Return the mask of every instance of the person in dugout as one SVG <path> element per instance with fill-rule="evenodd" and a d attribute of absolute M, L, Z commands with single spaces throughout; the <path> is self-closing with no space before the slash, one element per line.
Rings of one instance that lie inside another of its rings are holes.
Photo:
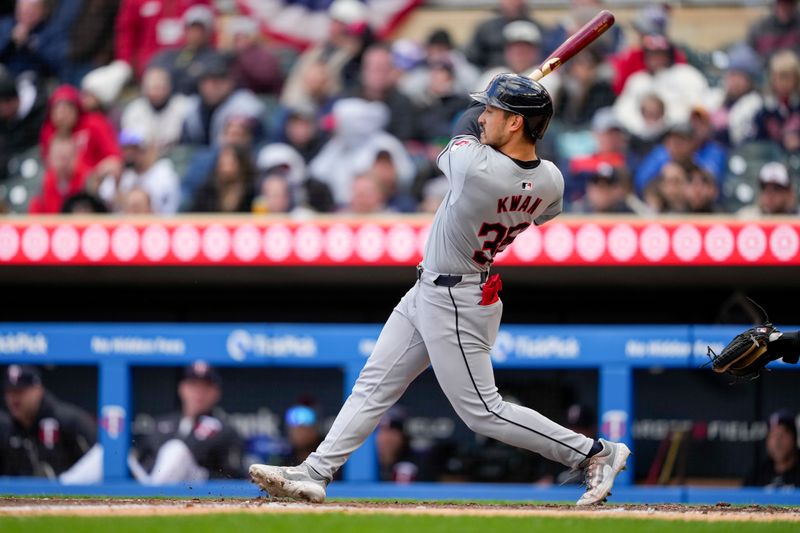
<path fill-rule="evenodd" d="M 75 406 L 60 400 L 46 390 L 43 384 L 40 372 L 32 366 L 14 364 L 7 367 L 3 375 L 4 400 L 7 413 L 0 411 L 0 476 L 21 476 L 44 477 L 68 484 L 86 484 L 99 482 L 102 478 L 102 449 L 97 443 L 97 425 L 89 414 Z"/>
<path fill-rule="evenodd" d="M 800 487 L 800 448 L 798 448 L 798 433 L 794 414 L 787 410 L 781 409 L 772 414 L 768 421 L 768 433 L 765 441 L 766 457 L 753 469 L 745 480 L 745 485 L 775 488 L 785 488 Z"/>
<path fill-rule="evenodd" d="M 183 376 L 178 385 L 178 395 L 181 401 L 181 411 L 157 418 L 151 433 L 134 442 L 128 463 L 134 478 L 141 483 L 149 485 L 160 485 L 184 482 L 201 482 L 211 478 L 243 478 L 242 455 L 244 445 L 240 436 L 216 407 L 222 395 L 222 383 L 218 372 L 203 361 L 197 361 L 184 369 Z"/>
<path fill-rule="evenodd" d="M 322 440 L 319 428 L 319 421 L 317 413 L 311 406 L 299 404 L 291 407 L 286 411 L 284 418 L 289 449 L 286 458 L 285 464 L 296 464 L 303 461 L 315 450 Z"/>

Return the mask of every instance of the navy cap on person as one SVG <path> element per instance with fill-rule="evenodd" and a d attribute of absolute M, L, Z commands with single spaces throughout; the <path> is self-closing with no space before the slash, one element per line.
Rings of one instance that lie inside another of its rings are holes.
<path fill-rule="evenodd" d="M 215 369 L 213 369 L 206 361 L 195 361 L 195 362 L 184 368 L 183 379 L 195 379 L 204 380 L 215 385 L 220 386 L 222 382 L 220 376 Z"/>
<path fill-rule="evenodd" d="M 609 183 L 607 184 L 618 183 L 620 180 L 620 175 L 618 170 L 610 164 L 606 162 L 599 162 L 593 172 L 590 172 L 587 179 L 588 183 L 596 184 L 602 182 Z M 570 407 L 571 410 L 574 407 L 582 408 L 582 406 L 576 404 Z"/>
<path fill-rule="evenodd" d="M 40 373 L 35 367 L 27 365 L 9 365 L 4 374 L 4 389 L 20 389 L 40 385 L 42 384 Z"/>
<path fill-rule="evenodd" d="M 778 425 L 783 426 L 794 435 L 795 442 L 797 439 L 797 429 L 795 416 L 789 411 L 785 409 L 779 409 L 779 410 L 771 414 L 768 420 L 770 429 L 773 427 Z"/>
<path fill-rule="evenodd" d="M 398 407 L 393 407 L 387 411 L 381 419 L 379 425 L 379 427 L 390 429 L 395 429 L 400 431 L 404 431 L 407 416 L 404 410 Z"/>
<path fill-rule="evenodd" d="M 222 54 L 217 53 L 210 56 L 204 61 L 199 75 L 199 79 L 212 78 L 225 78 L 229 76 L 230 64 L 229 58 Z"/>
<path fill-rule="evenodd" d="M 453 48 L 453 44 L 452 39 L 449 33 L 445 29 L 441 28 L 437 28 L 431 32 L 427 39 L 426 43 L 428 46 L 435 45 L 440 45 L 444 46 L 448 48 Z"/>

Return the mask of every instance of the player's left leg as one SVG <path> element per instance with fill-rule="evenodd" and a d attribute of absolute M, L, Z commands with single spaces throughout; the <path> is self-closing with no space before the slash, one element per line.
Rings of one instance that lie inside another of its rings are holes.
<path fill-rule="evenodd" d="M 416 284 L 400 302 L 386 323 L 367 362 L 323 442 L 302 464 L 295 467 L 281 467 L 255 464 L 250 467 L 250 477 L 273 497 L 286 497 L 320 503 L 326 496 L 326 486 L 335 473 L 374 430 L 383 414 L 397 401 L 412 381 L 429 366 L 427 352 L 415 324 L 417 288 Z"/>
<path fill-rule="evenodd" d="M 431 284 L 425 286 L 422 295 L 427 305 L 421 305 L 419 321 L 422 333 L 437 380 L 459 417 L 474 431 L 508 444 L 532 451 L 573 468 L 586 470 L 592 464 L 593 485 L 603 486 L 593 494 L 593 500 L 600 501 L 608 495 L 615 476 L 623 467 L 629 451 L 611 443 L 595 444 L 594 440 L 570 430 L 529 408 L 505 402 L 497 391 L 489 352 L 496 337 L 502 312 L 502 301 L 488 306 L 477 305 L 481 295 L 479 285 L 460 284 L 454 287 L 439 287 Z M 612 471 L 603 468 L 608 462 Z M 589 458 L 594 455 L 598 457 L 592 462 Z"/>
<path fill-rule="evenodd" d="M 417 330 L 409 317 L 395 309 L 383 329 L 373 351 L 324 440 L 308 458 L 305 463 L 330 480 L 334 474 L 375 429 L 384 413 L 398 401 L 411 382 L 429 366 L 427 351 Z"/>

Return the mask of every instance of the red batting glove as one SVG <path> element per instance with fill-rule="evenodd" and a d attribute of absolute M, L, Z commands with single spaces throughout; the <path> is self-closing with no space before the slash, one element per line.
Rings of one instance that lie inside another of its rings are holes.
<path fill-rule="evenodd" d="M 490 276 L 484 285 L 483 288 L 482 298 L 480 304 L 481 305 L 485 306 L 493 304 L 499 300 L 499 293 L 502 289 L 502 282 L 498 273 Z"/>

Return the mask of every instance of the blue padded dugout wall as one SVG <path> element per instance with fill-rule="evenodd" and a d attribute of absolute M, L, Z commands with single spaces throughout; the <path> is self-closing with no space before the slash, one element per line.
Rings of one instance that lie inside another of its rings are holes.
<path fill-rule="evenodd" d="M 349 393 L 380 331 L 380 325 L 306 324 L 69 324 L 7 323 L 0 325 L 0 364 L 18 363 L 98 366 L 98 415 L 104 455 L 105 483 L 91 487 L 67 487 L 36 479 L 0 478 L 0 494 L 66 494 L 236 496 L 255 496 L 258 490 L 244 481 L 214 482 L 199 486 L 143 487 L 128 479 L 126 460 L 130 440 L 131 396 L 131 368 L 136 365 L 157 366 L 183 366 L 198 358 L 223 367 L 333 367 L 343 369 L 345 396 Z M 631 426 L 633 418 L 633 371 L 637 368 L 697 368 L 705 362 L 707 345 L 720 349 L 742 326 L 529 326 L 511 325 L 502 327 L 492 353 L 495 368 L 515 369 L 597 369 L 599 378 L 598 421 L 601 436 L 626 442 L 632 449 Z M 416 483 L 404 486 L 377 483 L 374 443 L 371 437 L 348 463 L 344 481 L 331 485 L 331 496 L 407 498 L 573 500 L 581 489 L 569 487 L 535 488 L 530 485 Z M 614 500 L 646 502 L 668 501 L 694 503 L 724 501 L 744 503 L 800 504 L 800 491 L 773 492 L 757 489 L 706 489 L 687 487 L 633 487 L 633 471 L 621 473 Z M 775 368 L 792 368 L 779 362 Z"/>

